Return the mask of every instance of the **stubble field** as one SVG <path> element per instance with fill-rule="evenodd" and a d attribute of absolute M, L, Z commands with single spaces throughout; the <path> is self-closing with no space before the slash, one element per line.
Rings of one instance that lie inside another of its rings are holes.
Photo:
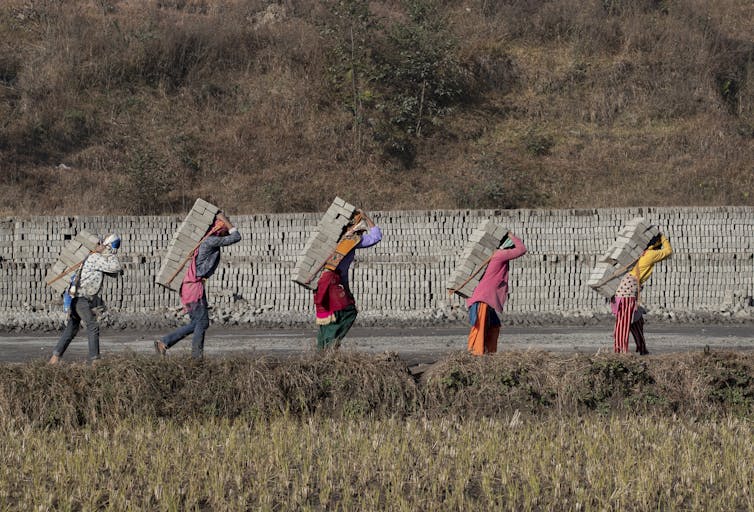
<path fill-rule="evenodd" d="M 17 427 L 3 419 L 0 450 L 3 455 L 1 504 L 3 509 L 51 510 L 475 510 L 749 510 L 754 507 L 752 423 L 733 416 L 697 422 L 687 419 L 642 416 L 521 418 L 515 413 L 506 418 L 479 419 L 367 418 L 344 420 L 317 417 L 303 420 L 284 416 L 269 421 L 207 420 L 183 422 L 134 419 L 109 427 L 88 427 L 71 432 Z"/>
<path fill-rule="evenodd" d="M 51 369 L 40 362 L 0 366 L 0 508 L 11 510 L 645 510 L 746 510 L 754 507 L 753 435 L 754 357 L 747 353 L 704 352 L 649 357 L 510 352 L 482 358 L 452 353 L 419 376 L 412 376 L 402 361 L 389 354 L 332 353 L 288 358 L 211 358 L 199 364 L 177 356 L 164 361 L 134 355 L 110 358 L 94 368 L 74 363 Z"/>

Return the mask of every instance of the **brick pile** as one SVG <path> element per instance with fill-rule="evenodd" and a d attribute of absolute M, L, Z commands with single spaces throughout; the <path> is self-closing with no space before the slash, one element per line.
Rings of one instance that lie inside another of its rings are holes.
<path fill-rule="evenodd" d="M 470 297 L 484 274 L 482 269 L 470 279 L 469 278 L 499 247 L 508 229 L 486 218 L 479 225 L 469 238 L 469 240 L 460 256 L 458 264 L 448 280 L 448 289 L 452 289 L 459 295 L 465 298 Z"/>
<path fill-rule="evenodd" d="M 356 208 L 337 196 L 326 212 L 321 218 L 316 228 L 309 238 L 300 255 L 293 273 L 293 281 L 309 289 L 315 289 L 317 277 L 325 262 L 334 251 L 344 230 L 354 215 Z"/>
<path fill-rule="evenodd" d="M 14 238 L 14 222 L 11 220 L 2 220 L 0 223 L 0 261 L 7 261 L 11 260 L 13 256 Z"/>
<path fill-rule="evenodd" d="M 526 243 L 528 254 L 511 262 L 509 281 L 511 293 L 504 312 L 521 314 L 608 313 L 605 298 L 586 285 L 605 250 L 616 241 L 616 233 L 630 218 L 644 217 L 659 225 L 673 246 L 674 256 L 659 265 L 641 295 L 648 306 L 673 311 L 720 311 L 736 297 L 754 297 L 754 207 L 705 207 L 701 208 L 622 208 L 571 210 L 432 210 L 369 212 L 384 233 L 381 244 L 357 252 L 350 279 L 363 318 L 370 314 L 391 320 L 409 312 L 428 318 L 464 305 L 462 296 L 448 297 L 446 287 L 473 232 L 485 218 L 507 227 Z M 0 311 L 59 311 L 59 294 L 45 284 L 45 276 L 67 242 L 82 230 L 100 234 L 119 232 L 123 240 L 119 255 L 126 272 L 121 278 L 107 282 L 101 295 L 111 310 L 160 315 L 165 309 L 179 307 L 177 294 L 155 283 L 172 236 L 184 220 L 182 216 L 85 216 L 75 217 L 0 218 Z M 295 314 L 309 319 L 313 310 L 311 292 L 290 279 L 295 275 L 297 262 L 322 220 L 322 213 L 235 215 L 231 218 L 243 237 L 239 243 L 223 248 L 220 266 L 208 284 L 209 298 L 216 310 L 270 311 L 279 316 Z"/>
<path fill-rule="evenodd" d="M 199 198 L 176 231 L 167 247 L 167 252 L 163 258 L 161 266 L 155 279 L 156 283 L 175 291 L 179 291 L 183 278 L 188 270 L 189 265 L 187 259 L 197 246 L 214 222 L 216 214 L 219 212 L 219 208 Z"/>
<path fill-rule="evenodd" d="M 586 284 L 608 299 L 614 295 L 622 275 L 632 266 L 647 246 L 650 240 L 660 232 L 658 227 L 651 224 L 643 217 L 635 217 L 624 225 L 618 234 L 617 238 L 609 248 L 598 260 Z"/>
<path fill-rule="evenodd" d="M 96 248 L 99 242 L 99 238 L 85 230 L 81 230 L 74 238 L 66 243 L 61 252 L 57 260 L 48 270 L 45 280 L 47 284 L 55 290 L 58 294 L 62 294 L 68 286 L 72 273 L 78 270 L 72 270 L 66 275 L 59 278 L 57 277 L 69 268 L 79 264 Z"/>

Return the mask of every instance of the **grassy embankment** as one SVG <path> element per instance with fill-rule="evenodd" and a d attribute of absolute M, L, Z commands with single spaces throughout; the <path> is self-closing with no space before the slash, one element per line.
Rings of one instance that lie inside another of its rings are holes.
<path fill-rule="evenodd" d="M 0 366 L 0 502 L 3 509 L 182 509 L 345 510 L 490 509 L 519 510 L 720 510 L 749 509 L 754 506 L 752 457 L 754 453 L 754 356 L 717 353 L 649 357 L 562 355 L 539 353 L 507 353 L 481 359 L 462 354 L 442 360 L 416 382 L 396 357 L 344 353 L 288 359 L 210 359 L 199 365 L 179 358 L 163 361 L 140 357 L 115 357 L 94 368 L 74 364 L 52 369 L 41 363 Z"/>
<path fill-rule="evenodd" d="M 0 7 L 0 214 L 134 214 L 184 212 L 198 195 L 219 203 L 231 213 L 323 210 L 336 193 L 368 209 L 754 204 L 754 43 L 754 7 L 749 0 L 609 1 L 566 0 L 517 2 L 479 0 L 439 2 L 420 0 L 363 2 L 358 0 L 284 2 L 195 0 L 148 3 L 125 0 L 46 2 L 7 0 Z"/>

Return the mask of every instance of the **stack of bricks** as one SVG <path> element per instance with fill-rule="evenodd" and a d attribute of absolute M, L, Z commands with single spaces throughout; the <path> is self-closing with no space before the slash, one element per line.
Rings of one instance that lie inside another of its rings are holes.
<path fill-rule="evenodd" d="M 346 227 L 354 215 L 356 208 L 337 196 L 320 220 L 316 229 L 309 238 L 300 255 L 293 273 L 292 281 L 310 289 L 315 289 L 318 275 L 324 264 L 337 247 L 338 242 Z"/>
<path fill-rule="evenodd" d="M 4 260 L 9 260 L 13 257 L 14 233 L 14 223 L 9 220 L 0 220 L 0 262 Z"/>
<path fill-rule="evenodd" d="M 659 227 L 649 224 L 644 217 L 635 217 L 621 229 L 615 241 L 605 253 L 600 257 L 591 273 L 587 284 L 604 297 L 609 298 L 615 294 L 622 275 L 639 257 L 647 246 L 650 240 L 659 233 Z"/>
<path fill-rule="evenodd" d="M 199 198 L 176 231 L 167 247 L 167 252 L 162 260 L 162 264 L 155 280 L 159 284 L 175 291 L 179 291 L 184 276 L 188 269 L 188 259 L 212 225 L 219 208 Z"/>
<path fill-rule="evenodd" d="M 72 273 L 79 269 L 72 270 L 65 275 L 60 275 L 66 270 L 79 264 L 97 247 L 99 240 L 97 236 L 93 235 L 87 231 L 82 230 L 71 240 L 64 246 L 57 260 L 49 269 L 45 279 L 46 283 L 54 289 L 58 294 L 62 294 L 68 286 Z"/>
<path fill-rule="evenodd" d="M 658 265 L 641 297 L 650 307 L 672 311 L 719 311 L 734 297 L 754 296 L 754 207 L 659 208 L 636 207 L 574 210 L 425 210 L 369 212 L 384 234 L 381 244 L 357 252 L 349 281 L 360 308 L 367 314 L 387 319 L 404 317 L 407 313 L 427 316 L 464 304 L 459 294 L 448 299 L 446 285 L 479 222 L 488 219 L 507 227 L 526 243 L 528 254 L 511 262 L 509 277 L 510 294 L 505 313 L 528 314 L 572 312 L 581 314 L 609 312 L 604 297 L 587 285 L 592 271 L 627 220 L 640 216 L 658 224 L 673 246 L 674 256 Z M 154 282 L 165 260 L 168 244 L 185 218 L 173 216 L 44 216 L 0 219 L 0 311 L 59 311 L 60 295 L 45 283 L 45 276 L 65 245 L 81 230 L 102 234 L 118 232 L 124 241 L 118 254 L 126 273 L 118 280 L 108 280 L 101 293 L 110 310 L 161 315 L 164 309 L 178 306 L 176 294 Z M 211 302 L 216 308 L 273 311 L 281 318 L 288 314 L 309 315 L 312 309 L 311 291 L 291 280 L 299 257 L 323 219 L 321 213 L 239 215 L 231 218 L 243 236 L 240 242 L 223 248 L 220 266 L 207 284 Z"/>
<path fill-rule="evenodd" d="M 471 235 L 460 257 L 460 261 L 448 281 L 448 288 L 453 290 L 462 297 L 470 297 L 485 272 L 479 271 L 473 278 L 469 278 L 499 247 L 508 230 L 501 225 L 488 220 L 483 220 Z"/>

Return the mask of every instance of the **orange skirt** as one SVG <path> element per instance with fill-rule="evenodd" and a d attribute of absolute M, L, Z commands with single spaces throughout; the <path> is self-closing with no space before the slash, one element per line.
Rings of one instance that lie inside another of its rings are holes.
<path fill-rule="evenodd" d="M 495 353 L 497 350 L 497 345 L 500 329 L 500 325 L 492 326 L 488 325 L 489 306 L 483 302 L 479 302 L 478 306 L 476 322 L 472 327 L 468 339 L 468 350 L 475 355 L 482 355 L 486 353 Z"/>

